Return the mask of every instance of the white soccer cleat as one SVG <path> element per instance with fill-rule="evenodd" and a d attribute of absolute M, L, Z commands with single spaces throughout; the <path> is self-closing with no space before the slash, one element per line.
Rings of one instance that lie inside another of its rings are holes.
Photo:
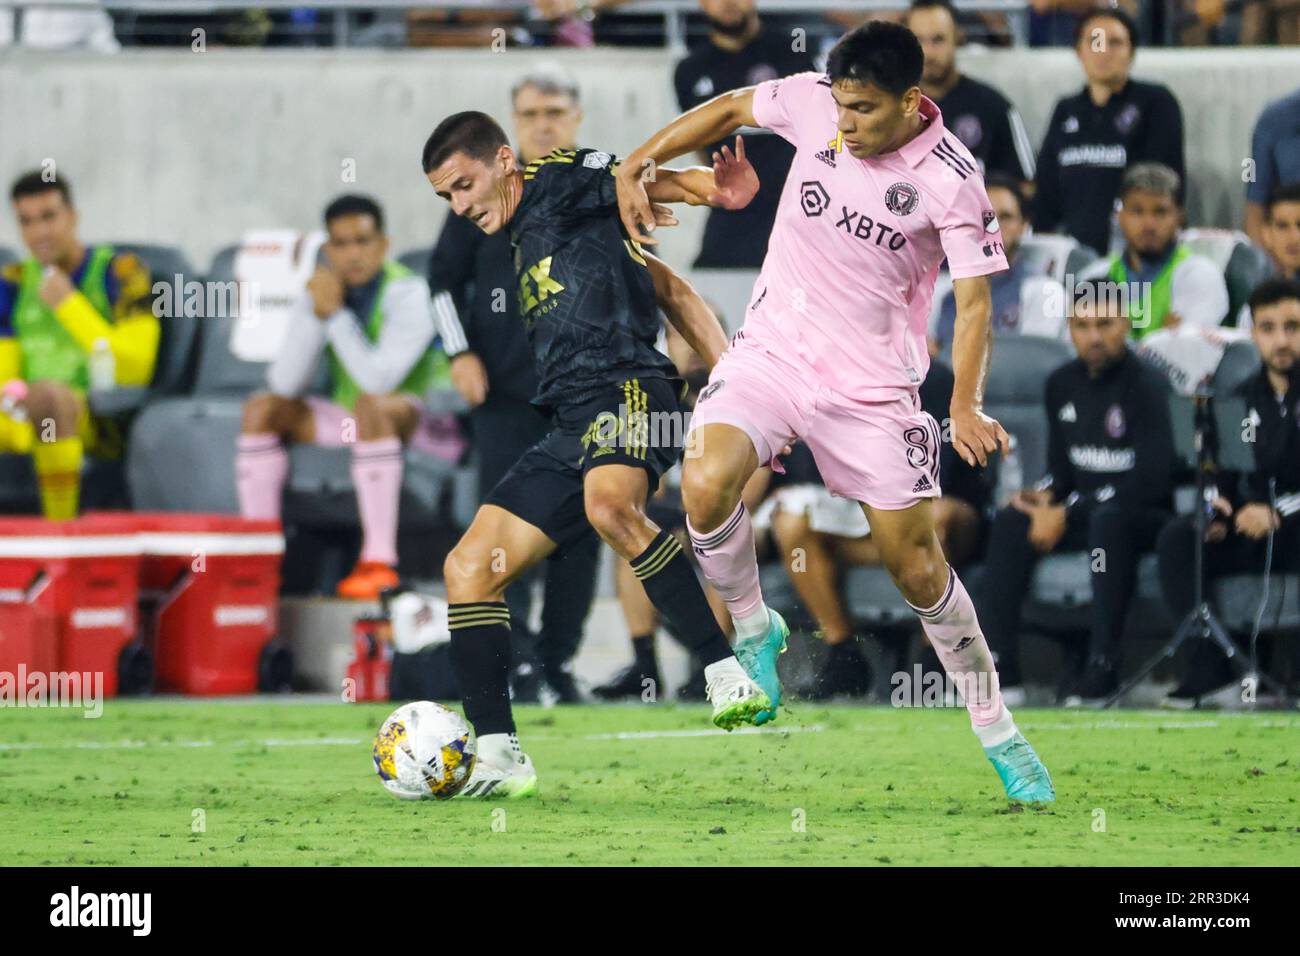
<path fill-rule="evenodd" d="M 754 724 L 758 715 L 772 708 L 770 697 L 750 678 L 737 660 L 733 657 L 710 665 L 705 669 L 706 685 L 706 695 L 713 706 L 712 723 L 728 732 L 744 723 Z"/>
<path fill-rule="evenodd" d="M 537 786 L 537 774 L 530 758 L 521 750 L 516 734 L 495 734 L 478 738 L 479 752 L 469 781 L 456 797 L 479 798 L 521 798 L 535 795 Z"/>

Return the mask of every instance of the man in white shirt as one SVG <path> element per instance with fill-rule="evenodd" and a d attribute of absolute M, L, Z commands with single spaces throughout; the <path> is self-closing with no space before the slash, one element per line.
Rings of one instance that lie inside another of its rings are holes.
<path fill-rule="evenodd" d="M 352 471 L 363 535 L 360 561 L 337 591 L 342 598 L 371 599 L 398 583 L 396 540 L 405 443 L 448 461 L 456 461 L 464 447 L 453 417 L 434 417 L 423 403 L 424 394 L 448 376 L 446 356 L 435 345 L 433 303 L 425 279 L 386 257 L 388 249 L 380 206 L 367 196 L 345 195 L 333 201 L 325 211 L 327 265 L 319 267 L 293 310 L 284 343 L 267 370 L 268 390 L 246 401 L 235 466 L 241 514 L 250 518 L 278 518 L 289 465 L 286 441 L 352 448 Z M 307 394 L 322 358 L 329 360 L 330 395 Z"/>
<path fill-rule="evenodd" d="M 1127 289 L 1128 312 L 1134 341 L 1159 329 L 1190 329 L 1219 327 L 1229 309 L 1229 296 L 1224 276 L 1212 260 L 1197 254 L 1177 240 L 1184 216 L 1178 198 L 1180 179 L 1176 171 L 1160 163 L 1138 163 L 1125 172 L 1120 191 L 1121 208 L 1117 219 L 1125 241 L 1123 252 L 1094 262 L 1078 277 L 1082 280 L 1107 279 Z"/>

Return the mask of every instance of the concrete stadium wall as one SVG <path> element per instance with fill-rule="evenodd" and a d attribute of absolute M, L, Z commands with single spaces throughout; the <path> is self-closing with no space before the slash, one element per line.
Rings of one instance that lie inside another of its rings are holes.
<path fill-rule="evenodd" d="M 108 55 L 8 53 L 0 56 L 0 177 L 6 186 L 13 177 L 51 157 L 74 185 L 86 237 L 179 244 L 204 270 L 214 251 L 252 227 L 314 227 L 328 198 L 344 190 L 370 191 L 386 205 L 397 251 L 431 242 L 447 210 L 421 177 L 417 156 L 424 139 L 441 117 L 461 109 L 483 109 L 508 121 L 508 90 L 518 74 L 542 60 L 558 61 L 574 72 L 582 87 L 586 117 L 583 142 L 622 153 L 677 112 L 671 88 L 672 59 L 663 51 L 235 51 L 215 50 L 204 53 L 145 51 Z M 1199 224 L 1230 225 L 1239 221 L 1243 203 L 1241 172 L 1255 118 L 1264 103 L 1294 89 L 1298 76 L 1294 49 L 1140 51 L 1136 75 L 1169 83 L 1184 106 L 1192 182 L 1190 215 Z M 970 74 L 995 82 L 1020 107 L 1034 142 L 1040 142 L 1055 99 L 1080 87 L 1081 76 L 1071 51 L 970 52 L 962 60 Z M 681 225 L 662 245 L 664 256 L 675 265 L 687 265 L 695 253 L 703 212 L 685 209 Z M 12 216 L 0 216 L 0 246 L 20 247 Z M 342 179 L 350 160 L 355 182 Z"/>

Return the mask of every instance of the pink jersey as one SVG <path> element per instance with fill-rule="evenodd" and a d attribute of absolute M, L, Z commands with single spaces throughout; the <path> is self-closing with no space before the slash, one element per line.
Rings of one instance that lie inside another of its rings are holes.
<path fill-rule="evenodd" d="M 901 389 L 916 389 L 929 368 L 925 336 L 936 276 L 945 256 L 954 279 L 984 275 L 1007 269 L 1000 231 L 975 159 L 954 135 L 947 132 L 936 104 L 923 96 L 920 111 L 929 124 L 900 150 L 860 161 L 843 149 L 828 77 L 809 71 L 756 85 L 752 109 L 757 122 L 791 142 L 797 150 L 784 188 L 764 264 L 752 296 L 744 327 L 744 338 L 757 337 L 774 348 L 802 358 L 833 390 L 858 401 L 892 401 Z"/>

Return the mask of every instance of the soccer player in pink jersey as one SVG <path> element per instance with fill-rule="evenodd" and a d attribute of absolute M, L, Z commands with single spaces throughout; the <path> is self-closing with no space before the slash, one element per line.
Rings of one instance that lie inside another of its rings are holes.
<path fill-rule="evenodd" d="M 739 492 L 757 467 L 772 464 L 793 440 L 806 441 L 831 492 L 861 502 L 889 573 L 918 616 L 946 671 L 962 694 L 976 734 L 1012 798 L 1045 803 L 1055 798 L 1049 774 L 1012 719 L 999 693 L 996 668 L 969 596 L 940 549 L 931 500 L 939 495 L 940 427 L 920 406 L 917 390 L 930 364 L 925 337 L 935 278 L 945 257 L 953 279 L 957 313 L 953 348 L 955 380 L 949 423 L 951 442 L 972 466 L 1008 443 L 1005 430 L 981 408 L 990 347 L 990 295 L 987 275 L 1007 269 L 1000 232 L 974 158 L 944 126 L 938 109 L 919 89 L 924 54 L 912 33 L 900 25 L 872 21 L 844 36 L 830 52 L 826 74 L 802 73 L 724 94 L 676 118 L 627 157 L 617 175 L 620 210 L 628 234 L 650 243 L 655 220 L 644 187 L 658 165 L 748 127 L 766 127 L 791 142 L 797 150 L 744 323 L 698 398 L 684 465 L 682 492 L 692 544 L 706 575 L 726 601 L 737 629 L 736 654 L 774 704 L 760 719 L 774 719 L 780 692 L 775 663 L 789 630 L 763 602 L 749 518 Z"/>

